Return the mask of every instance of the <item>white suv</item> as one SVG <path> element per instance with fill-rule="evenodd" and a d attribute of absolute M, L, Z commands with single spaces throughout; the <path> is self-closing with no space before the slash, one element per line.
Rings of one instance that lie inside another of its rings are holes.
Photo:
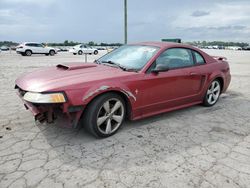
<path fill-rule="evenodd" d="M 26 42 L 21 44 L 16 47 L 16 52 L 24 56 L 31 56 L 33 54 L 41 54 L 50 55 L 52 56 L 56 54 L 58 52 L 53 48 L 49 47 L 42 45 L 44 44 L 31 42 Z"/>
<path fill-rule="evenodd" d="M 97 55 L 98 54 L 98 50 L 95 48 L 90 47 L 92 46 L 88 46 L 84 44 L 81 44 L 77 45 L 70 49 L 69 52 L 73 53 L 74 55 L 79 54 L 77 55 L 88 54 L 93 54 Z"/>

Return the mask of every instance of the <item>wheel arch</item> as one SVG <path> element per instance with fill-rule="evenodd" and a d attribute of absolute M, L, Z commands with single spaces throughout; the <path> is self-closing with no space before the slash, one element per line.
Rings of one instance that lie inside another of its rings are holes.
<path fill-rule="evenodd" d="M 215 72 L 208 77 L 208 83 L 207 87 L 209 87 L 209 86 L 212 82 L 213 81 L 217 79 L 220 83 L 221 85 L 221 93 L 223 93 L 225 89 L 225 83 L 226 79 L 224 74 L 221 72 L 217 71 Z"/>
<path fill-rule="evenodd" d="M 30 51 L 32 53 L 34 52 L 30 49 L 27 49 L 23 52 L 26 53 L 28 51 Z"/>
<path fill-rule="evenodd" d="M 132 117 L 132 111 L 133 101 L 136 100 L 131 92 L 123 89 L 113 88 L 109 89 L 105 89 L 105 87 L 101 87 L 102 91 L 97 90 L 93 91 L 97 93 L 89 92 L 89 94 L 85 96 L 83 100 L 84 100 L 85 108 L 88 108 L 95 99 L 105 94 L 110 93 L 114 93 L 122 97 L 125 103 L 126 111 L 126 117 L 129 119 L 133 118 Z"/>
<path fill-rule="evenodd" d="M 224 89 L 224 81 L 223 77 L 219 76 L 217 77 L 213 80 L 218 80 L 221 85 L 221 94 Z"/>

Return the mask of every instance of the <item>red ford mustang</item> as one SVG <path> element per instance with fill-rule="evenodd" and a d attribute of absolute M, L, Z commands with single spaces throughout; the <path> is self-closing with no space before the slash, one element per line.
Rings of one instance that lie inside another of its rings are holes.
<path fill-rule="evenodd" d="M 107 137 L 114 134 L 121 126 L 125 117 L 134 120 L 165 112 L 182 108 L 201 103 L 206 106 L 213 106 L 218 100 L 221 93 L 226 91 L 229 85 L 231 79 L 229 66 L 225 57 L 213 57 L 198 49 L 188 45 L 174 43 L 150 42 L 146 42 L 123 46 L 105 55 L 93 63 L 85 63 L 59 64 L 55 67 L 46 68 L 30 73 L 25 74 L 16 80 L 16 88 L 25 105 L 33 114 L 36 120 L 42 121 L 52 122 L 57 118 L 66 118 L 68 122 L 71 126 L 75 127 L 79 124 L 83 124 L 93 135 L 100 137 Z"/>

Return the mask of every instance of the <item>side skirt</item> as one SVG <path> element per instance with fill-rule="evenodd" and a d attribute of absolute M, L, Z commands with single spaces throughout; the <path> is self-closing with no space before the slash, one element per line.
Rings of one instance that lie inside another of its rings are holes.
<path fill-rule="evenodd" d="M 158 111 L 150 113 L 144 114 L 140 116 L 137 116 L 130 120 L 137 120 L 148 117 L 155 115 L 156 115 L 172 111 L 180 109 L 185 108 L 199 104 L 203 103 L 201 102 L 203 101 L 196 101 L 198 102 L 189 103 L 187 104 L 174 107 L 165 109 Z"/>

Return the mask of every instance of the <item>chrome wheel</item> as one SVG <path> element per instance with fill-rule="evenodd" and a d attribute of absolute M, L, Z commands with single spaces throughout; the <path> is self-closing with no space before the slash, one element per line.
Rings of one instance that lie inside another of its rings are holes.
<path fill-rule="evenodd" d="M 216 103 L 219 97 L 221 91 L 221 87 L 219 81 L 215 80 L 214 80 L 209 87 L 207 91 L 206 97 L 207 99 L 207 103 L 210 105 L 212 105 Z"/>
<path fill-rule="evenodd" d="M 104 134 L 111 134 L 117 130 L 120 126 L 121 125 L 124 118 L 124 106 L 122 102 L 118 99 L 116 98 L 112 98 L 103 103 L 97 114 L 97 127 L 100 132 Z"/>

